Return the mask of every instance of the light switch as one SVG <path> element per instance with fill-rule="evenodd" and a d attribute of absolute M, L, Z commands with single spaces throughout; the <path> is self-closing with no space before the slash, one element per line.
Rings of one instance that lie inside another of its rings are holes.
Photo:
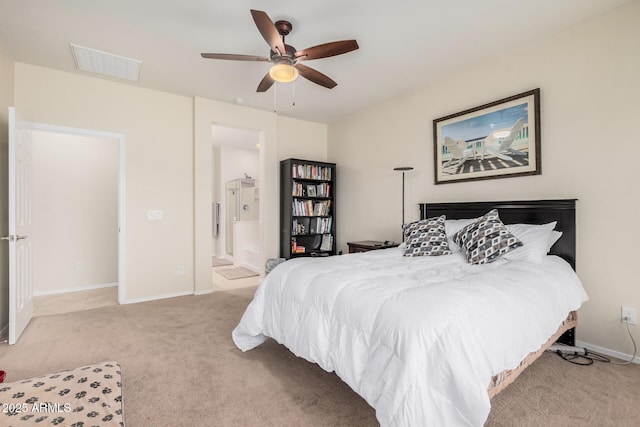
<path fill-rule="evenodd" d="M 163 218 L 163 211 L 161 210 L 148 210 L 147 213 L 148 220 L 162 220 Z"/>

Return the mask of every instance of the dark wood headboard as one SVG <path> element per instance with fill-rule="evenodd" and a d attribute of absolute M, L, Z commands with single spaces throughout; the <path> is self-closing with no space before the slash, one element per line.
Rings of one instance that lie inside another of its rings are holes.
<path fill-rule="evenodd" d="M 480 217 L 492 209 L 498 209 L 500 219 L 506 224 L 524 223 L 533 224 L 542 224 L 557 221 L 556 230 L 564 232 L 562 236 L 551 249 L 550 254 L 559 256 L 566 260 L 575 271 L 576 247 L 576 227 L 575 208 L 577 199 L 561 199 L 557 200 L 508 201 L 488 202 L 433 203 L 420 203 L 420 218 L 424 219 L 442 215 L 446 215 L 447 219 L 460 219 Z"/>

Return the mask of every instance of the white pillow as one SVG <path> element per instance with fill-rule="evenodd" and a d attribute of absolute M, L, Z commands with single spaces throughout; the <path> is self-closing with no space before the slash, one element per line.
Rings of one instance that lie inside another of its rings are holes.
<path fill-rule="evenodd" d="M 562 232 L 554 230 L 552 230 L 548 244 L 547 253 L 548 253 L 553 245 L 560 239 L 563 234 Z"/>
<path fill-rule="evenodd" d="M 520 261 L 536 263 L 540 263 L 549 252 L 550 248 L 555 242 L 554 237 L 558 235 L 551 235 L 556 225 L 556 221 L 549 223 L 540 225 L 536 224 L 511 224 L 507 225 L 507 229 L 516 237 L 523 242 L 523 246 L 516 249 L 504 255 L 504 258 L 511 261 Z"/>

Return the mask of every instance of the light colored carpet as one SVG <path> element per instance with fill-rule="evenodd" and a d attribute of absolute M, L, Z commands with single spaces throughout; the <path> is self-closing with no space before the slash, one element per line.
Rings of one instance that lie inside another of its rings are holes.
<path fill-rule="evenodd" d="M 245 278 L 250 277 L 257 276 L 259 274 L 244 267 L 237 267 L 230 269 L 216 270 L 215 272 L 221 275 L 229 280 L 233 280 Z"/>
<path fill-rule="evenodd" d="M 0 345 L 0 368 L 8 372 L 7 382 L 109 360 L 119 360 L 124 375 L 123 388 L 126 426 L 130 427 L 147 426 L 377 426 L 374 410 L 334 374 L 295 356 L 284 347 L 271 340 L 244 354 L 236 348 L 230 336 L 255 292 L 255 287 L 198 296 L 191 296 L 35 318 L 15 346 Z M 545 354 L 494 400 L 487 427 L 540 426 L 640 426 L 640 365 L 619 366 L 597 362 L 589 367 L 573 365 L 552 354 Z"/>
<path fill-rule="evenodd" d="M 213 258 L 212 256 L 212 267 L 216 267 L 230 265 L 234 264 L 230 261 L 226 259 L 220 258 L 214 256 Z"/>

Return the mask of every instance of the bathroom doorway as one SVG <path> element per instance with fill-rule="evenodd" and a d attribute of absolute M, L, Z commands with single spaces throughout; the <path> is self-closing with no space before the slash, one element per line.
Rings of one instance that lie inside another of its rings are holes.
<path fill-rule="evenodd" d="M 260 202 L 260 187 L 258 177 L 261 171 L 260 154 L 260 132 L 224 126 L 214 124 L 212 131 L 213 136 L 212 155 L 213 162 L 212 187 L 213 228 L 212 245 L 212 260 L 214 289 L 216 289 L 216 281 L 220 279 L 219 268 L 225 268 L 247 269 L 258 275 L 261 270 L 261 247 L 259 206 Z M 240 281 L 232 280 L 226 285 L 240 283 Z"/>

